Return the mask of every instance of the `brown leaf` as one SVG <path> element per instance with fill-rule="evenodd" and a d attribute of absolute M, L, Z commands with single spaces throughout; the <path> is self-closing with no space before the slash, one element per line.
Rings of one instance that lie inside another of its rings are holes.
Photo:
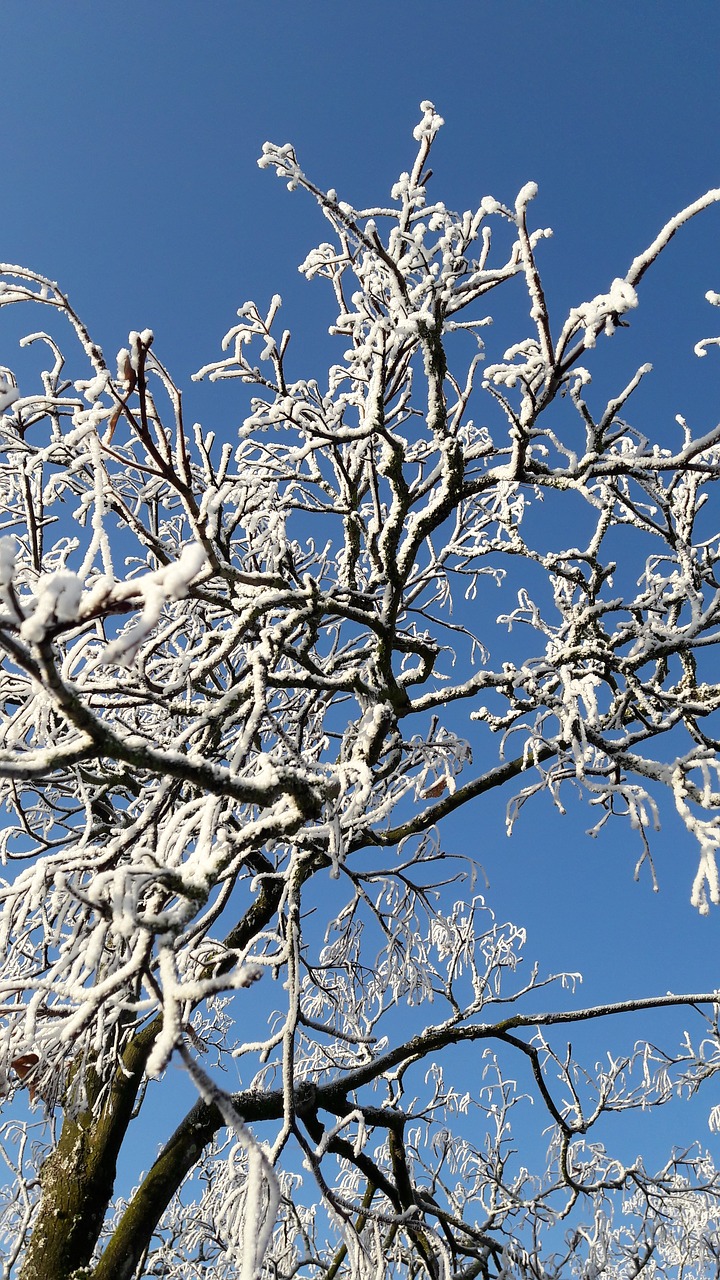
<path fill-rule="evenodd" d="M 32 1072 L 39 1061 L 39 1056 L 32 1052 L 20 1055 L 10 1062 L 11 1067 L 19 1077 L 22 1082 Z M 34 1102 L 37 1095 L 36 1085 L 30 1081 L 28 1086 L 30 1102 Z"/>
<path fill-rule="evenodd" d="M 29 1052 L 15 1058 L 10 1064 L 22 1081 L 27 1076 L 39 1061 L 39 1056 L 33 1052 Z"/>
<path fill-rule="evenodd" d="M 443 794 L 447 787 L 447 783 L 445 778 L 443 778 L 422 793 L 422 799 L 434 799 L 439 797 Z"/>

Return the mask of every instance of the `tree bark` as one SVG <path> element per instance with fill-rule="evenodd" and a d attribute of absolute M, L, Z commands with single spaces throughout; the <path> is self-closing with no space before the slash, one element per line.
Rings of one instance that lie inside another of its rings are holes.
<path fill-rule="evenodd" d="M 133 1039 L 125 1053 L 100 1116 L 94 1117 L 91 1108 L 76 1116 L 65 1116 L 57 1148 L 47 1159 L 40 1173 L 42 1197 L 20 1274 L 19 1280 L 69 1280 L 80 1275 L 92 1257 L 114 1189 L 117 1156 L 130 1123 L 146 1060 L 160 1028 L 160 1019 L 156 1020 Z M 99 1080 L 91 1082 L 89 1092 L 97 1094 Z"/>

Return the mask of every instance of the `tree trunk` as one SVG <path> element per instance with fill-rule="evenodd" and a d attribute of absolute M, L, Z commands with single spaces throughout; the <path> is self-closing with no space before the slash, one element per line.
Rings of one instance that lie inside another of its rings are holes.
<path fill-rule="evenodd" d="M 146 1060 L 161 1026 L 157 1019 L 134 1038 L 124 1053 L 122 1067 L 118 1069 L 106 1103 L 98 1118 L 89 1109 L 78 1116 L 65 1117 L 57 1148 L 46 1160 L 40 1174 L 42 1197 L 20 1274 L 19 1280 L 68 1280 L 82 1272 L 91 1259 L 113 1193 L 117 1158 L 131 1119 Z M 88 1093 L 97 1096 L 99 1081 L 91 1081 Z"/>
<path fill-rule="evenodd" d="M 65 1120 L 58 1146 L 41 1170 L 42 1201 L 20 1275 L 20 1280 L 67 1280 L 90 1260 L 113 1189 L 115 1170 L 115 1159 L 104 1159 L 105 1152 L 97 1147 L 86 1117 L 79 1121 Z"/>

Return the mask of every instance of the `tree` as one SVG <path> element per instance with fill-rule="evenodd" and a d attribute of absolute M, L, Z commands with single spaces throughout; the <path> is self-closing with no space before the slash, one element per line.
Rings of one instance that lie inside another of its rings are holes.
<path fill-rule="evenodd" d="M 294 376 L 288 333 L 277 330 L 280 301 L 242 306 L 219 359 L 195 376 L 246 382 L 254 394 L 237 436 L 185 430 L 181 393 L 156 352 L 152 332 L 132 333 L 113 373 L 63 291 L 31 270 L 3 266 L 0 305 L 30 302 L 66 322 L 80 343 L 69 373 L 56 336 L 35 331 L 23 342 L 44 355 L 41 391 L 3 370 L 0 771 L 8 824 L 2 832 L 2 1090 L 37 1109 L 0 1127 L 12 1183 L 2 1201 L 3 1276 L 31 1280 L 222 1277 L 521 1277 L 720 1274 L 716 1229 L 720 1176 L 699 1147 L 672 1153 L 659 1173 L 606 1148 L 603 1118 L 632 1107 L 661 1107 L 683 1087 L 694 1093 L 720 1066 L 716 991 L 582 1007 L 552 993 L 572 978 L 518 972 L 523 929 L 498 923 L 475 889 L 472 859 L 447 856 L 438 826 L 449 813 L 507 789 L 509 824 L 537 793 L 581 789 L 600 825 L 629 820 L 649 857 L 648 833 L 670 802 L 700 847 L 693 899 L 701 912 L 720 900 L 715 854 L 720 838 L 717 720 L 720 694 L 710 663 L 720 632 L 720 537 L 705 499 L 720 474 L 720 426 L 696 439 L 683 423 L 679 444 L 649 440 L 623 418 L 646 365 L 597 412 L 586 389 L 604 337 L 627 325 L 644 275 L 682 224 L 720 199 L 714 190 L 675 216 L 606 293 L 573 308 L 559 329 L 550 321 L 527 213 L 536 188 L 525 186 L 512 207 L 486 197 L 475 212 L 456 214 L 428 195 L 428 154 L 442 120 L 425 102 L 412 171 L 402 174 L 387 206 L 357 211 L 305 177 L 291 147 L 266 145 L 260 164 L 315 197 L 333 232 L 301 267 L 333 288 L 339 353 L 324 383 Z M 115 1194 L 116 1160 L 173 1056 L 184 1063 L 200 1094 L 127 1201 Z M 500 359 L 484 365 L 485 294 L 525 286 L 531 321 Z M 566 1029 L 613 1018 L 627 1028 L 628 1052 L 593 1067 L 566 1046 Z M 685 1006 L 697 1030 L 673 1051 L 636 1041 L 636 1013 Z M 533 1173 L 513 1148 L 529 1086 L 549 1131 L 547 1160 Z M 221 1088 L 217 1067 L 239 1062 L 241 1089 Z M 569 510 L 572 545 L 557 547 Z"/>

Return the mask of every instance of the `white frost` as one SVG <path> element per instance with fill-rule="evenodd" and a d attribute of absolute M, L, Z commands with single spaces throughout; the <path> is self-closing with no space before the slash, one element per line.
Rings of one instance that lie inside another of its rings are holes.
<path fill-rule="evenodd" d="M 8 586 L 12 582 L 15 570 L 17 551 L 17 546 L 14 538 L 10 537 L 2 537 L 0 540 L 0 586 Z"/>
<path fill-rule="evenodd" d="M 179 561 L 148 574 L 127 584 L 134 594 L 138 594 L 143 598 L 144 606 L 137 625 L 119 636 L 104 648 L 101 662 L 129 665 L 143 641 L 150 635 L 160 618 L 166 600 L 180 600 L 187 595 L 190 584 L 206 563 L 205 551 L 199 543 L 192 543 L 185 547 Z"/>
<path fill-rule="evenodd" d="M 82 582 L 76 574 L 66 571 L 58 571 L 43 577 L 39 580 L 30 605 L 30 614 L 21 625 L 20 632 L 23 639 L 39 644 L 44 640 L 48 627 L 54 622 L 72 622 L 77 619 L 82 595 Z"/>
<path fill-rule="evenodd" d="M 0 412 L 3 412 L 21 398 L 21 394 L 17 388 L 4 378 L 0 378 Z"/>
<path fill-rule="evenodd" d="M 569 319 L 584 329 L 584 347 L 590 348 L 595 346 L 597 335 L 603 329 L 608 336 L 612 335 L 618 322 L 619 317 L 639 305 L 636 290 L 625 279 L 617 278 L 612 282 L 609 293 L 601 294 L 573 309 Z"/>

